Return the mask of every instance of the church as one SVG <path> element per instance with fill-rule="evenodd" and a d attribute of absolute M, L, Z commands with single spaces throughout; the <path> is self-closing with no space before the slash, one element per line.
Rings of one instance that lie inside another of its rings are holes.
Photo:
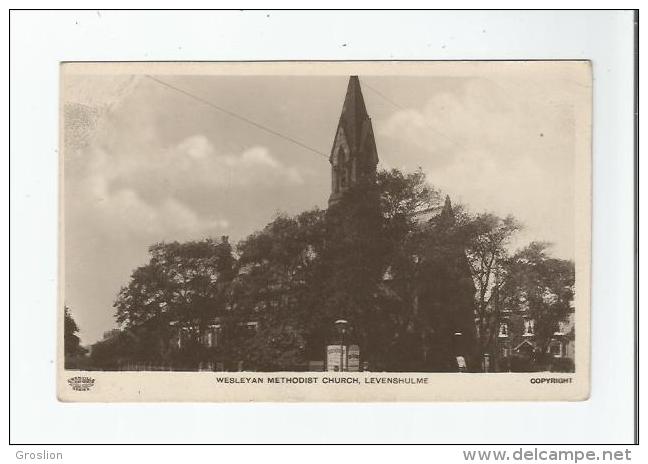
<path fill-rule="evenodd" d="M 457 246 L 451 237 L 446 237 L 447 242 L 440 245 L 440 256 L 433 260 L 414 255 L 418 269 L 416 282 L 399 282 L 399 275 L 390 266 L 385 270 L 382 285 L 387 291 L 407 288 L 411 295 L 411 303 L 415 322 L 408 329 L 420 353 L 420 359 L 411 359 L 419 355 L 410 354 L 406 356 L 411 362 L 410 366 L 403 365 L 397 370 L 460 371 L 478 371 L 480 367 L 475 325 L 474 301 L 475 287 L 464 250 Z M 367 111 L 358 76 L 351 76 L 348 83 L 347 90 L 329 158 L 331 169 L 331 191 L 329 199 L 329 210 L 339 207 L 340 202 L 349 191 L 365 188 L 369 189 L 375 184 L 379 159 L 371 120 Z M 429 210 L 417 212 L 417 221 L 422 228 L 434 221 L 437 235 L 444 237 L 450 234 L 455 221 L 450 198 L 446 198 L 440 213 L 431 216 Z M 365 347 L 360 346 L 360 358 Z"/>

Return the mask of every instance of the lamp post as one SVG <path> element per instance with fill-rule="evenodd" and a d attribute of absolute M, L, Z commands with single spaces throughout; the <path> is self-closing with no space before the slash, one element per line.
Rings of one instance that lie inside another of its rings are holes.
<path fill-rule="evenodd" d="M 335 320 L 335 325 L 339 332 L 340 338 L 340 372 L 344 372 L 344 338 L 346 331 L 348 321 L 343 319 Z"/>

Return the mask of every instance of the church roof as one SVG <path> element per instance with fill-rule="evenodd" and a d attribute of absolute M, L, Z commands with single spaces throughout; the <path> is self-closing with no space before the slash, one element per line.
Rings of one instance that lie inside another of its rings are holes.
<path fill-rule="evenodd" d="M 358 149 L 362 141 L 363 131 L 363 127 L 369 118 L 362 93 L 358 76 L 350 76 L 345 99 L 340 119 L 340 126 L 342 126 L 351 147 L 351 149 Z"/>

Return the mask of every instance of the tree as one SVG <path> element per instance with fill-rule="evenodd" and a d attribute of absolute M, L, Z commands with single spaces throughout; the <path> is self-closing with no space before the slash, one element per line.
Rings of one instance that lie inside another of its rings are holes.
<path fill-rule="evenodd" d="M 147 355 L 146 342 L 135 335 L 134 331 L 120 331 L 107 339 L 101 340 L 92 345 L 90 355 L 90 365 L 92 369 L 105 370 L 119 370 L 125 364 L 130 362 L 145 361 L 150 362 L 158 358 L 156 355 Z"/>
<path fill-rule="evenodd" d="M 460 206 L 452 206 L 449 197 L 441 209 L 439 193 L 428 185 L 421 169 L 411 174 L 395 170 L 377 172 L 376 181 L 355 185 L 327 210 L 313 209 L 294 216 L 280 214 L 261 230 L 238 242 L 235 254 L 227 240 L 162 243 L 150 247 L 151 261 L 135 270 L 128 285 L 122 288 L 115 302 L 116 317 L 127 335 L 111 341 L 97 351 L 107 360 L 112 349 L 122 358 L 167 361 L 174 359 L 187 368 L 195 368 L 198 359 L 232 361 L 224 368 L 269 371 L 303 369 L 309 359 L 320 359 L 336 319 L 348 319 L 355 342 L 362 346 L 362 358 L 375 370 L 456 371 L 456 355 L 467 356 L 470 370 L 476 370 L 478 355 L 491 350 L 497 330 L 498 313 L 503 304 L 512 305 L 524 295 L 537 313 L 542 342 L 545 346 L 553 332 L 548 327 L 565 316 L 565 304 L 569 305 L 569 263 L 549 258 L 544 248 L 536 244 L 511 257 L 508 251 L 510 238 L 522 226 L 511 216 L 503 218 L 488 213 L 469 214 Z M 215 320 L 221 329 L 218 347 L 206 349 L 200 338 Z M 170 340 L 183 333 L 181 353 L 171 347 Z M 555 296 L 543 301 L 541 289 Z"/>
<path fill-rule="evenodd" d="M 413 345 L 422 357 L 418 370 L 433 371 L 457 371 L 457 356 L 463 356 L 470 370 L 476 370 L 479 364 L 476 360 L 475 311 L 474 299 L 475 287 L 466 253 L 470 238 L 462 210 L 452 206 L 450 198 L 446 197 L 445 203 L 440 213 L 417 225 L 405 239 L 405 255 L 399 264 L 398 272 L 407 284 L 402 296 L 412 295 L 413 301 L 405 303 L 411 308 L 409 332 L 415 332 L 420 341 Z M 402 314 L 409 314 L 407 308 Z"/>
<path fill-rule="evenodd" d="M 380 207 L 385 222 L 384 226 L 394 242 L 398 243 L 402 242 L 406 234 L 411 233 L 417 225 L 417 214 L 424 211 L 428 211 L 440 205 L 440 194 L 427 183 L 425 174 L 420 168 L 412 173 L 405 173 L 396 169 L 378 171 L 376 178 L 377 188 L 380 195 Z"/>
<path fill-rule="evenodd" d="M 498 309 L 493 303 L 504 281 L 504 266 L 508 259 L 508 245 L 512 235 L 521 229 L 521 225 L 512 215 L 502 218 L 490 213 L 484 213 L 472 215 L 463 212 L 460 216 L 460 227 L 456 229 L 457 239 L 465 242 L 467 256 L 476 289 L 475 301 L 476 307 L 476 322 L 480 345 L 482 353 L 490 351 L 497 329 Z"/>
<path fill-rule="evenodd" d="M 241 274 L 233 283 L 232 299 L 234 308 L 232 315 L 232 332 L 238 334 L 238 339 L 231 342 L 237 347 L 237 355 L 247 366 L 257 370 L 292 370 L 307 363 L 308 339 L 319 319 L 312 296 L 316 280 L 314 273 L 321 257 L 325 239 L 325 211 L 314 209 L 292 217 L 281 214 L 263 229 L 240 242 L 237 248 Z M 251 335 L 244 330 L 237 331 L 235 327 L 242 327 L 251 322 L 256 323 L 257 330 Z"/>
<path fill-rule="evenodd" d="M 549 344 L 554 338 L 554 334 L 559 331 L 561 323 L 568 321 L 569 317 L 573 312 L 572 303 L 574 295 L 575 270 L 573 261 L 559 259 L 550 257 L 547 252 L 549 244 L 545 242 L 533 242 L 517 252 L 506 262 L 505 267 L 506 278 L 501 287 L 500 296 L 502 306 L 510 310 L 523 310 L 529 317 L 535 321 L 535 337 L 536 343 L 542 356 L 547 353 Z M 572 331 L 566 337 L 574 337 Z"/>
<path fill-rule="evenodd" d="M 80 345 L 80 339 L 77 334 L 79 333 L 79 328 L 74 319 L 68 307 L 64 305 L 64 344 L 65 366 L 67 368 L 74 368 L 78 362 L 78 358 L 84 356 L 88 351 Z"/>
<path fill-rule="evenodd" d="M 405 339 L 406 317 L 398 316 L 407 308 L 401 296 L 384 285 L 383 279 L 386 269 L 403 255 L 401 242 L 416 226 L 412 212 L 433 206 L 438 196 L 426 183 L 422 172 L 405 175 L 397 170 L 379 172 L 376 185 L 366 184 L 351 188 L 338 203 L 325 211 L 315 209 L 293 217 L 280 215 L 263 229 L 239 243 L 237 248 L 240 268 L 245 271 L 233 282 L 233 315 L 239 325 L 249 321 L 259 322 L 256 334 L 234 344 L 240 348 L 239 356 L 250 367 L 263 370 L 284 370 L 304 366 L 308 359 L 320 359 L 335 320 L 344 318 L 350 321 L 354 335 L 363 348 L 363 358 L 382 369 L 393 368 L 397 364 L 389 359 L 397 355 L 402 343 L 393 344 L 395 338 Z"/>
<path fill-rule="evenodd" d="M 208 356 L 200 346 L 199 336 L 214 318 L 218 318 L 222 331 L 219 352 L 221 359 L 241 360 L 247 370 L 287 370 L 306 365 L 307 360 L 320 358 L 336 319 L 348 319 L 357 342 L 362 346 L 362 357 L 377 370 L 399 370 L 408 362 L 408 369 L 423 370 L 422 319 L 413 305 L 412 291 L 421 275 L 412 258 L 413 254 L 424 255 L 430 240 L 420 240 L 420 212 L 434 210 L 439 204 L 439 194 L 428 185 L 421 170 L 411 173 L 392 170 L 378 172 L 375 183 L 364 183 L 351 188 L 337 203 L 325 211 L 315 209 L 295 216 L 279 215 L 262 230 L 238 242 L 236 260 L 229 245 L 208 240 L 199 242 L 156 244 L 150 248 L 151 261 L 134 271 L 127 286 L 122 288 L 115 303 L 117 320 L 129 335 L 101 346 L 97 353 L 118 351 L 121 358 L 166 361 L 176 350 L 169 350 L 169 341 L 179 329 L 190 335 L 183 344 L 187 360 Z M 385 278 L 390 273 L 396 277 L 392 280 Z"/>
<path fill-rule="evenodd" d="M 114 304 L 117 321 L 140 341 L 133 354 L 151 360 L 167 360 L 172 353 L 169 341 L 178 336 L 182 338 L 186 360 L 195 360 L 197 356 L 205 356 L 199 338 L 209 324 L 217 318 L 225 315 L 228 310 L 230 283 L 236 273 L 235 262 L 229 241 L 224 237 L 221 242 L 208 239 L 200 241 L 161 243 L 151 246 L 149 250 L 151 257 L 149 263 L 134 270 L 129 284 L 121 289 Z"/>

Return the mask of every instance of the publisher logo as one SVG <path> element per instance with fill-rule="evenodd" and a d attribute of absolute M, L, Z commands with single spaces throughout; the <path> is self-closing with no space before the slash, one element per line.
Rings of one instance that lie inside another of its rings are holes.
<path fill-rule="evenodd" d="M 89 391 L 94 385 L 95 379 L 90 377 L 84 376 L 76 376 L 68 379 L 67 381 L 71 388 L 76 391 Z"/>

